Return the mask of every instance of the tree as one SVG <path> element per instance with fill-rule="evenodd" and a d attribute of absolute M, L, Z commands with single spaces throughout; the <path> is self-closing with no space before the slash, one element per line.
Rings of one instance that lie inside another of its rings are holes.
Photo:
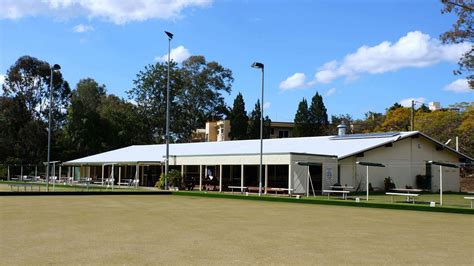
<path fill-rule="evenodd" d="M 38 163 L 43 161 L 46 157 L 47 135 L 44 124 L 34 119 L 27 107 L 24 97 L 17 96 L 15 97 L 0 97 L 0 162 L 15 163 L 19 163 L 23 162 L 30 163 Z"/>
<path fill-rule="evenodd" d="M 387 113 L 388 112 L 404 107 L 402 105 L 398 103 L 394 103 L 392 106 L 387 109 Z"/>
<path fill-rule="evenodd" d="M 368 133 L 375 132 L 375 129 L 382 124 L 385 118 L 385 116 L 381 113 L 379 113 L 370 111 L 365 113 L 365 118 L 356 120 L 352 123 L 353 127 L 353 129 L 352 129 L 354 133 Z"/>
<path fill-rule="evenodd" d="M 225 68 L 216 62 L 207 62 L 203 56 L 192 56 L 178 66 L 175 62 L 171 62 L 170 81 L 171 85 L 170 98 L 170 128 L 173 141 L 184 142 L 190 141 L 192 132 L 204 125 L 206 121 L 221 118 L 228 113 L 222 93 L 230 93 L 233 79 L 231 70 Z M 165 132 L 166 114 L 167 63 L 158 63 L 146 66 L 144 70 L 139 72 L 132 88 L 128 93 L 129 98 L 135 101 L 141 116 L 147 126 L 151 131 L 155 142 L 162 143 Z"/>
<path fill-rule="evenodd" d="M 473 14 L 474 8 L 474 3 L 470 0 L 441 0 L 444 6 L 443 5 L 442 13 L 454 13 L 458 18 L 451 29 L 440 36 L 443 43 L 461 43 L 465 42 L 474 43 L 474 18 Z M 459 69 L 453 72 L 456 74 L 460 74 L 464 71 L 471 73 L 467 78 L 471 89 L 474 89 L 474 76 L 472 73 L 474 69 L 474 45 L 471 45 L 471 49 L 465 53 L 459 62 Z"/>
<path fill-rule="evenodd" d="M 72 93 L 71 104 L 68 110 L 66 130 L 66 137 L 68 140 L 69 146 L 74 147 L 68 157 L 76 157 L 94 154 L 104 150 L 106 138 L 106 129 L 98 111 L 102 101 L 106 94 L 105 85 L 100 85 L 94 80 L 90 78 L 79 80 L 75 90 Z"/>
<path fill-rule="evenodd" d="M 327 131 L 328 134 L 334 135 L 338 134 L 338 131 L 337 126 L 341 124 L 344 124 L 349 127 L 353 124 L 353 119 L 351 115 L 349 114 L 342 114 L 340 115 L 332 115 L 331 118 L 331 123 Z"/>
<path fill-rule="evenodd" d="M 254 109 L 249 116 L 249 122 L 248 126 L 247 133 L 249 139 L 260 139 L 260 133 L 261 111 L 261 106 L 259 101 L 258 99 Z M 270 136 L 271 125 L 271 121 L 269 117 L 267 115 L 264 119 L 263 132 L 263 138 L 269 138 Z"/>
<path fill-rule="evenodd" d="M 378 131 L 386 132 L 391 131 L 408 131 L 410 127 L 410 122 L 411 112 L 410 108 L 406 108 L 402 107 L 401 108 L 393 109 L 387 112 L 386 115 L 385 121 L 379 126 L 374 130 Z"/>
<path fill-rule="evenodd" d="M 299 103 L 297 111 L 295 115 L 294 122 L 293 135 L 294 137 L 298 137 L 311 136 L 313 132 L 312 131 L 310 118 L 310 114 L 308 106 L 306 99 L 303 98 L 301 102 Z"/>
<path fill-rule="evenodd" d="M 230 114 L 230 124 L 231 130 L 229 135 L 232 140 L 242 140 L 248 138 L 247 131 L 249 120 L 245 108 L 245 103 L 242 94 L 239 92 L 234 101 L 232 110 Z"/>
<path fill-rule="evenodd" d="M 30 56 L 22 56 L 8 70 L 3 87 L 4 95 L 10 97 L 22 97 L 25 102 L 27 110 L 33 115 L 34 119 L 41 121 L 47 121 L 49 109 L 49 89 L 51 76 L 50 65 L 46 62 Z M 65 110 L 69 102 L 71 92 L 68 83 L 63 78 L 61 72 L 53 72 L 53 110 L 52 110 L 54 125 L 61 126 L 65 118 Z"/>
<path fill-rule="evenodd" d="M 428 113 L 432 111 L 424 104 L 420 105 L 422 106 L 416 111 L 419 112 L 426 112 Z"/>
<path fill-rule="evenodd" d="M 65 111 L 69 103 L 70 95 L 70 89 L 68 84 L 63 78 L 60 72 L 53 72 L 53 84 L 52 88 L 53 102 L 49 103 L 49 97 L 51 74 L 50 65 L 46 62 L 30 56 L 22 56 L 8 69 L 4 84 L 2 85 L 3 93 L 0 115 L 4 128 L 0 128 L 2 132 L 2 145 L 10 146 L 9 153 L 0 160 L 34 163 L 42 162 L 46 159 L 47 143 L 47 122 L 49 115 L 49 107 L 52 103 L 52 135 L 51 152 L 52 158 L 60 158 L 63 150 L 62 144 L 62 128 L 64 124 L 66 115 Z"/>
<path fill-rule="evenodd" d="M 417 112 L 415 118 L 415 129 L 426 134 L 443 143 L 444 143 L 449 139 L 453 139 L 457 134 L 457 128 L 461 125 L 462 121 L 462 114 L 458 112 L 440 110 L 429 113 Z"/>
<path fill-rule="evenodd" d="M 148 135 L 143 123 L 139 122 L 141 121 L 138 111 L 134 105 L 114 95 L 109 95 L 102 98 L 101 104 L 97 110 L 104 125 L 103 128 L 105 129 L 104 144 L 105 150 L 109 150 L 137 144 L 147 144 L 151 142 L 151 135 Z"/>
<path fill-rule="evenodd" d="M 459 142 L 459 146 L 461 151 L 466 153 L 470 155 L 471 157 L 474 156 L 474 103 L 471 103 L 471 105 L 467 107 L 465 111 L 462 115 L 462 121 L 458 128 Z"/>
<path fill-rule="evenodd" d="M 324 135 L 327 129 L 328 123 L 329 125 L 328 119 L 327 110 L 324 105 L 322 97 L 317 91 L 312 99 L 311 104 L 309 108 L 309 120 L 311 125 L 312 131 L 312 136 L 319 136 Z"/>

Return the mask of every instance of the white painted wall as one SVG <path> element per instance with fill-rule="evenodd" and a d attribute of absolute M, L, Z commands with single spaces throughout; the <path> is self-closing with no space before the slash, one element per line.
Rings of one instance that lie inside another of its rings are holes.
<path fill-rule="evenodd" d="M 416 175 L 420 174 L 424 175 L 426 172 L 425 166 L 426 162 L 431 160 L 457 164 L 460 161 L 458 155 L 446 149 L 442 150 L 436 150 L 435 144 L 421 136 L 418 138 L 407 138 L 393 143 L 393 147 L 380 147 L 364 153 L 364 157 L 359 157 L 353 156 L 339 161 L 341 174 L 341 184 L 347 184 L 355 187 L 359 186 L 365 191 L 366 167 L 354 164 L 358 161 L 375 162 L 385 164 L 386 168 L 369 167 L 369 181 L 373 187 L 384 187 L 384 178 L 390 176 L 397 187 L 403 187 L 407 186 L 416 187 Z M 443 167 L 444 191 L 459 191 L 460 187 L 459 169 L 450 169 Z M 432 191 L 439 191 L 439 166 L 432 166 Z"/>
<path fill-rule="evenodd" d="M 337 182 L 337 174 L 338 169 L 337 164 L 337 159 L 332 157 L 321 156 L 313 155 L 306 155 L 292 154 L 291 159 L 292 165 L 291 172 L 293 177 L 292 182 L 293 193 L 297 193 L 298 194 L 302 193 L 306 194 L 308 187 L 308 167 L 299 165 L 298 166 L 297 162 L 307 162 L 322 163 L 322 174 L 323 180 L 322 185 L 323 189 L 328 189 L 332 185 Z"/>

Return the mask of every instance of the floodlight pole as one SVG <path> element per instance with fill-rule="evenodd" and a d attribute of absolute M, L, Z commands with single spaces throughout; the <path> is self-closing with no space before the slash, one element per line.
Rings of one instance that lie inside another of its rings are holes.
<path fill-rule="evenodd" d="M 46 177 L 46 191 L 49 191 L 49 169 L 50 163 L 51 143 L 52 116 L 53 98 L 53 75 L 56 70 L 60 70 L 61 68 L 58 64 L 54 64 L 50 69 L 50 75 L 51 73 L 50 80 L 50 86 L 49 90 L 50 98 L 49 112 L 48 119 L 48 141 L 47 156 Z"/>
<path fill-rule="evenodd" d="M 439 165 L 440 169 L 439 167 L 440 175 L 440 206 L 444 205 L 443 204 L 443 176 L 442 165 Z"/>
<path fill-rule="evenodd" d="M 261 69 L 262 73 L 261 80 L 261 106 L 260 137 L 260 154 L 259 175 L 259 196 L 261 196 L 262 192 L 262 185 L 263 165 L 263 121 L 264 121 L 263 117 L 264 113 L 263 109 L 264 95 L 264 64 L 262 63 L 254 62 L 252 65 L 253 68 Z"/>
<path fill-rule="evenodd" d="M 169 163 L 169 134 L 170 106 L 170 99 L 169 101 L 170 95 L 170 65 L 171 41 L 173 37 L 173 34 L 169 32 L 165 31 L 165 33 L 168 37 L 168 54 L 167 75 L 167 82 L 166 103 L 166 131 L 165 135 L 166 149 L 165 170 L 165 190 L 169 189 L 168 188 L 168 181 Z"/>

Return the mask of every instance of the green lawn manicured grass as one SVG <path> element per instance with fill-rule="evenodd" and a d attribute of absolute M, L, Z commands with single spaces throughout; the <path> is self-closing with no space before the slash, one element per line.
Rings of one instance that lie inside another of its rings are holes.
<path fill-rule="evenodd" d="M 18 196 L 0 197 L 0 247 L 1 265 L 22 264 L 228 264 L 444 264 L 473 264 L 474 236 L 474 216 L 468 215 L 362 208 L 308 204 L 289 204 L 277 202 L 249 201 L 187 196 L 130 196 L 113 195 L 109 196 L 47 196 L 25 197 Z"/>

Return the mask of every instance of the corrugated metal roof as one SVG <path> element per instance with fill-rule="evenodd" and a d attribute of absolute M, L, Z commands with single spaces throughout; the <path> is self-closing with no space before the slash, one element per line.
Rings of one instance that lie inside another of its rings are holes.
<path fill-rule="evenodd" d="M 396 136 L 388 135 L 385 137 L 372 137 L 369 135 L 365 138 L 349 139 L 330 139 L 335 136 L 308 137 L 273 139 L 264 139 L 264 154 L 285 153 L 302 153 L 335 156 L 339 158 L 350 156 L 409 136 L 417 134 L 417 131 L 401 132 Z M 220 155 L 232 155 L 259 154 L 260 150 L 260 140 L 255 140 L 228 141 L 220 142 L 210 142 L 170 144 L 170 156 L 197 156 Z M 64 163 L 67 164 L 99 164 L 109 162 L 127 163 L 150 162 L 162 162 L 166 154 L 165 145 L 161 144 L 158 145 L 135 145 L 74 160 Z"/>

